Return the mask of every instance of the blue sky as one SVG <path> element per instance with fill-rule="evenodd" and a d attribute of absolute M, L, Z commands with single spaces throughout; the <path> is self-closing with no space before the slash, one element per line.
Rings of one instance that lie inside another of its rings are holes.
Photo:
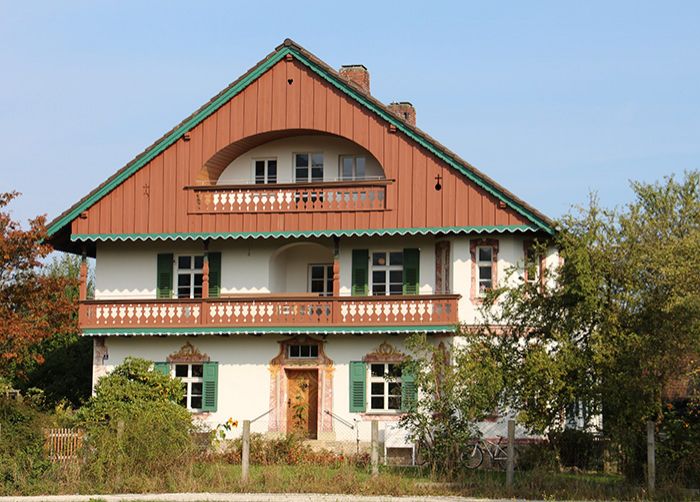
<path fill-rule="evenodd" d="M 419 126 L 525 200 L 552 217 L 562 216 L 572 204 L 586 203 L 588 191 L 597 191 L 605 205 L 622 204 L 631 198 L 628 179 L 651 181 L 700 166 L 700 2 L 585 1 L 439 2 L 273 2 L 113 1 L 27 2 L 0 0 L 0 191 L 19 190 L 24 196 L 12 205 L 16 217 L 23 219 L 46 212 L 50 219 L 71 205 L 290 36 L 333 67 L 361 62 L 370 69 L 372 94 L 382 101 L 409 100 L 416 106 Z"/>

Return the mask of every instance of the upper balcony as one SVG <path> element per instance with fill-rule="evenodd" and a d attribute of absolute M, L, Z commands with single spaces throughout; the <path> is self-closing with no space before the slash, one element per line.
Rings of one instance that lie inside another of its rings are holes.
<path fill-rule="evenodd" d="M 367 150 L 346 139 L 327 134 L 313 134 L 309 131 L 282 131 L 258 135 L 228 146 L 207 161 L 195 184 L 185 187 L 188 193 L 188 211 L 192 214 L 285 213 L 314 212 L 387 211 L 387 189 L 394 181 L 388 179 L 379 161 Z"/>
<path fill-rule="evenodd" d="M 241 184 L 187 187 L 192 191 L 193 199 L 190 206 L 191 213 L 248 213 L 252 212 L 275 213 L 283 212 L 374 211 L 386 210 L 386 187 L 392 181 L 383 179 L 364 179 L 309 183 Z"/>

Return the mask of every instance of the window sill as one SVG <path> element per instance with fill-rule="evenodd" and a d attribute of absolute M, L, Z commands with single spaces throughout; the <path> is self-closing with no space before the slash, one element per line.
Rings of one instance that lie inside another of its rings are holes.
<path fill-rule="evenodd" d="M 370 411 L 361 413 L 362 420 L 394 421 L 398 421 L 404 414 L 404 412 L 398 411 Z"/>

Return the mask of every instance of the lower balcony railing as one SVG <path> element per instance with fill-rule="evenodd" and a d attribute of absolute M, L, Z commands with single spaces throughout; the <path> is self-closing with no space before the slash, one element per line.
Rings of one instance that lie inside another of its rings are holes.
<path fill-rule="evenodd" d="M 366 297 L 271 296 L 213 298 L 207 299 L 141 300 L 91 300 L 82 302 L 80 306 L 80 324 L 82 328 L 139 327 L 230 327 L 335 326 L 345 325 L 368 326 L 448 325 L 458 323 L 458 295 L 378 296 Z"/>

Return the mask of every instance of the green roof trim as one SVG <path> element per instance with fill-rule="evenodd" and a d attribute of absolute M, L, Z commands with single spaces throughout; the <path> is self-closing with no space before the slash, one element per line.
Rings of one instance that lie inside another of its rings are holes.
<path fill-rule="evenodd" d="M 172 335 L 176 336 L 199 335 L 226 335 L 233 334 L 252 335 L 275 334 L 316 334 L 320 335 L 337 334 L 400 334 L 423 333 L 448 333 L 457 331 L 455 325 L 439 325 L 437 326 L 391 326 L 383 327 L 361 326 L 319 327 L 318 326 L 304 327 L 234 327 L 212 328 L 145 328 L 123 329 L 104 328 L 82 329 L 83 336 L 145 336 Z"/>
<path fill-rule="evenodd" d="M 332 85 L 397 128 L 397 129 L 467 177 L 471 181 L 535 224 L 539 229 L 551 234 L 555 232 L 551 224 L 508 194 L 494 182 L 485 179 L 466 165 L 424 134 L 408 125 L 390 112 L 382 105 L 366 96 L 340 77 L 331 73 L 307 55 L 305 51 L 290 41 L 286 42 L 237 81 L 179 125 L 150 148 L 138 156 L 92 193 L 48 225 L 47 232 L 50 237 L 114 189 L 126 179 L 140 169 L 213 113 L 289 54 Z"/>
<path fill-rule="evenodd" d="M 76 242 L 109 241 L 152 241 L 226 239 L 256 239 L 338 237 L 391 236 L 453 234 L 465 234 L 474 233 L 479 234 L 536 232 L 540 229 L 533 226 L 521 225 L 507 225 L 497 226 L 467 226 L 445 227 L 407 228 L 379 229 L 340 230 L 303 231 L 255 232 L 246 232 L 232 233 L 228 232 L 208 233 L 189 233 L 97 234 L 71 234 L 71 241 Z"/>

